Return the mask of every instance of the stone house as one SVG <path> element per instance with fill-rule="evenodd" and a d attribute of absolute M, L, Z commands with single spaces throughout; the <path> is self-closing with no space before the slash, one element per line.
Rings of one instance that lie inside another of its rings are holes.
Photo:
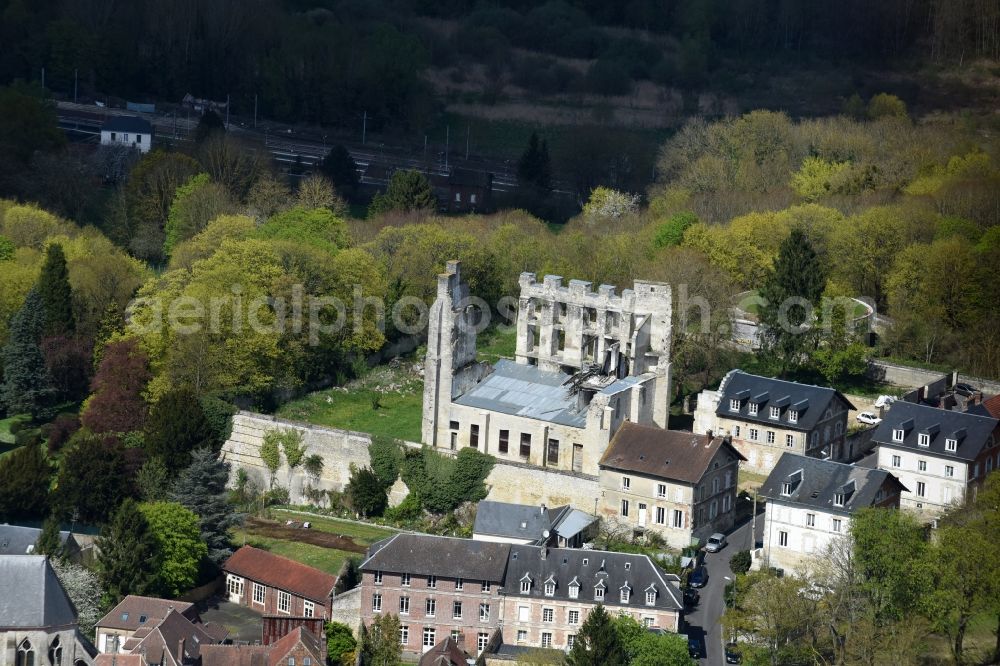
<path fill-rule="evenodd" d="M 588 282 L 574 280 L 564 287 L 559 276 L 548 276 L 539 284 L 531 272 L 520 275 L 521 294 L 518 305 L 516 361 L 502 360 L 494 366 L 476 361 L 477 313 L 470 305 L 468 285 L 462 280 L 459 261 L 451 261 L 439 279 L 437 297 L 430 310 L 423 407 L 422 441 L 429 446 L 452 451 L 469 445 L 505 461 L 596 476 L 600 459 L 612 435 L 625 420 L 666 427 L 669 398 L 671 293 L 669 285 L 638 281 L 619 296 L 613 286 L 603 285 L 595 293 Z"/>
<path fill-rule="evenodd" d="M 336 576 L 251 546 L 243 546 L 226 561 L 222 568 L 226 578 L 226 595 L 229 601 L 243 605 L 267 615 L 285 615 L 308 618 L 317 617 L 328 619 L 336 581 Z"/>
<path fill-rule="evenodd" d="M 96 648 L 79 632 L 76 612 L 67 594 L 45 556 L 31 555 L 0 555 L 0 666 L 15 666 L 41 664 L 60 664 L 76 666 L 91 666 L 97 654 Z"/>
<path fill-rule="evenodd" d="M 859 509 L 869 507 L 900 508 L 900 493 L 906 490 L 900 480 L 888 472 L 793 454 L 784 453 L 758 492 L 766 501 L 764 545 L 755 565 L 779 568 L 790 574 L 803 574 L 819 558 L 823 558 L 829 544 L 848 535 L 852 515 Z"/>
<path fill-rule="evenodd" d="M 460 650 L 479 656 L 500 628 L 504 642 L 526 646 L 568 648 L 590 610 L 600 602 L 609 607 L 609 612 L 627 612 L 646 625 L 676 631 L 683 611 L 676 577 L 663 573 L 646 556 L 588 550 L 499 543 L 417 534 L 399 534 L 374 544 L 362 566 L 361 618 L 366 625 L 381 613 L 398 613 L 402 623 L 400 640 L 405 653 L 411 657 L 429 651 L 444 638 L 452 637 Z"/>
<path fill-rule="evenodd" d="M 713 533 L 730 531 L 734 525 L 739 465 L 746 460 L 727 437 L 695 434 L 626 423 L 617 432 L 600 463 L 601 515 L 612 524 L 624 525 L 635 532 L 653 531 L 662 536 L 672 548 L 681 548 L 702 542 Z"/>
<path fill-rule="evenodd" d="M 96 623 L 95 630 L 98 650 L 102 653 L 124 653 L 124 645 L 138 632 L 144 635 L 165 618 L 172 609 L 193 623 L 199 621 L 197 607 L 192 603 L 135 595 L 128 595 Z"/>
<path fill-rule="evenodd" d="M 884 416 L 873 436 L 877 449 L 877 467 L 896 475 L 906 488 L 901 496 L 901 507 L 915 512 L 924 519 L 933 520 L 955 504 L 961 502 L 995 469 L 1000 468 L 1000 449 L 997 445 L 1000 437 L 1000 423 L 998 419 L 973 413 L 953 411 L 897 400 Z"/>
<path fill-rule="evenodd" d="M 768 474 L 784 452 L 844 462 L 850 461 L 863 453 L 852 449 L 846 438 L 848 412 L 855 408 L 846 397 L 835 389 L 758 376 L 734 369 L 724 377 L 718 390 L 705 390 L 699 394 L 694 417 L 694 432 L 701 434 L 711 432 L 732 437 L 733 444 L 747 460 L 745 468 L 757 473 Z"/>

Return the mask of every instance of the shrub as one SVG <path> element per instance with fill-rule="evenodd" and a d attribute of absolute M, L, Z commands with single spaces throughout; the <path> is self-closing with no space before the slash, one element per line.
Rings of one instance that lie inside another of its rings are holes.
<path fill-rule="evenodd" d="M 411 491 L 407 496 L 400 504 L 395 507 L 391 507 L 384 512 L 384 517 L 387 521 L 397 523 L 410 523 L 419 520 L 423 514 L 423 508 L 419 496 Z"/>
<path fill-rule="evenodd" d="M 36 428 L 21 430 L 15 434 L 15 445 L 19 447 L 24 446 L 32 446 L 40 444 L 42 440 L 40 429 Z"/>
<path fill-rule="evenodd" d="M 687 211 L 683 211 L 673 215 L 664 223 L 658 226 L 654 238 L 654 243 L 657 248 L 676 246 L 680 245 L 683 240 L 684 232 L 690 227 L 699 221 L 697 217 L 693 212 Z"/>
<path fill-rule="evenodd" d="M 59 451 L 69 439 L 80 427 L 80 421 L 76 414 L 61 414 L 52 422 L 42 427 L 42 435 L 46 438 L 48 450 L 50 454 Z"/>
<path fill-rule="evenodd" d="M 742 550 L 735 553 L 730 559 L 730 569 L 736 574 L 746 574 L 750 569 L 752 562 L 751 554 L 749 550 Z"/>

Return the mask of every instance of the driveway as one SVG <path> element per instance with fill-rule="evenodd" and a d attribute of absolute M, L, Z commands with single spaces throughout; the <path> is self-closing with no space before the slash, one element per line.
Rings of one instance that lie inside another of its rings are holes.
<path fill-rule="evenodd" d="M 720 620 L 725 610 L 724 599 L 724 590 L 727 583 L 726 577 L 734 578 L 728 563 L 730 559 L 738 550 L 749 550 L 751 546 L 750 540 L 751 520 L 750 518 L 727 535 L 728 545 L 717 553 L 705 553 L 705 564 L 709 577 L 706 586 L 700 589 L 700 604 L 685 616 L 687 628 L 685 631 L 689 636 L 699 638 L 703 646 L 703 654 L 698 663 L 710 666 L 725 666 L 724 653 L 724 642 Z M 764 528 L 763 509 L 761 505 L 756 522 L 757 543 L 762 543 Z"/>
<path fill-rule="evenodd" d="M 200 617 L 203 623 L 214 623 L 224 626 L 229 632 L 228 640 L 238 643 L 247 643 L 251 644 L 262 641 L 262 615 L 244 606 L 231 602 L 220 597 L 214 597 L 198 603 Z"/>

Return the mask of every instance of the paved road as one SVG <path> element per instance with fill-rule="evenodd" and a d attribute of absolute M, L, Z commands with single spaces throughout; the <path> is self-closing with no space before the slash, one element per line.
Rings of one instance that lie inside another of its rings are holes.
<path fill-rule="evenodd" d="M 750 537 L 751 521 L 747 520 L 727 536 L 728 545 L 718 553 L 706 553 L 705 563 L 709 576 L 707 585 L 700 590 L 700 604 L 686 615 L 687 635 L 701 639 L 704 651 L 699 663 L 709 666 L 724 666 L 724 643 L 720 620 L 724 612 L 724 589 L 727 583 L 726 577 L 734 578 L 729 565 L 729 560 L 736 551 L 751 549 Z M 756 530 L 758 544 L 762 541 L 764 528 L 763 507 L 759 507 L 760 511 L 757 517 Z"/>

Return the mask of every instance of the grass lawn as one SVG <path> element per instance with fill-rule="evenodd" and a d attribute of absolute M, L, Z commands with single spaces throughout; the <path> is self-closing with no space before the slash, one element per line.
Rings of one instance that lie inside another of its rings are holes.
<path fill-rule="evenodd" d="M 738 489 L 743 490 L 760 487 L 766 480 L 767 475 L 759 474 L 740 469 L 738 476 Z"/>
<path fill-rule="evenodd" d="M 354 554 L 339 550 L 303 543 L 272 538 L 250 533 L 242 529 L 233 531 L 233 542 L 238 547 L 247 544 L 296 561 L 332 574 L 336 574 L 345 560 L 350 556 Z"/>
<path fill-rule="evenodd" d="M 368 545 L 396 533 L 395 531 L 388 530 L 375 526 L 340 520 L 333 518 L 317 517 L 312 514 L 305 515 L 301 512 L 291 509 L 274 509 L 277 518 L 287 519 L 306 520 L 310 522 L 313 529 L 344 536 L 350 537 L 357 543 Z"/>
<path fill-rule="evenodd" d="M 0 419 L 0 445 L 13 445 L 15 441 L 15 437 L 10 431 L 11 426 L 15 423 L 19 422 L 26 421 L 30 418 L 28 414 L 19 414 L 4 419 Z"/>
<path fill-rule="evenodd" d="M 479 360 L 494 363 L 502 358 L 514 359 L 516 351 L 516 327 L 502 327 L 482 334 L 477 341 L 477 356 Z"/>
<path fill-rule="evenodd" d="M 419 442 L 421 435 L 422 401 L 423 381 L 412 370 L 414 360 L 402 362 L 399 367 L 379 366 L 360 379 L 352 381 L 346 386 L 315 392 L 280 407 L 276 414 L 280 417 L 321 425 Z M 374 410 L 373 403 L 377 397 L 379 406 Z"/>

